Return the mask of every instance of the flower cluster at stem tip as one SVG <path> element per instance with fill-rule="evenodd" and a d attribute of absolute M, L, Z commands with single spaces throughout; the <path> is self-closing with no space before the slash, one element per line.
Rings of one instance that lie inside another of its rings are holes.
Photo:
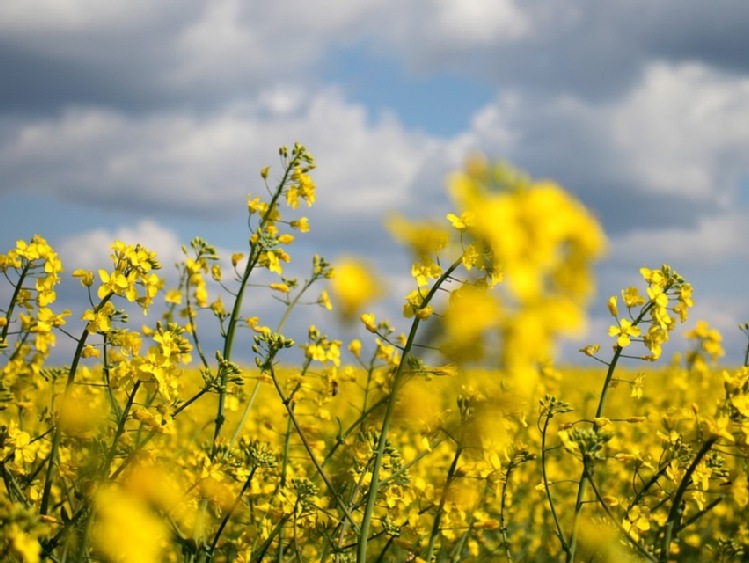
<path fill-rule="evenodd" d="M 481 156 L 469 159 L 464 170 L 452 176 L 448 185 L 459 212 L 447 214 L 447 224 L 426 221 L 412 222 L 396 217 L 389 222 L 392 233 L 412 249 L 416 258 L 411 270 L 417 287 L 405 297 L 404 316 L 428 319 L 435 311 L 427 285 L 446 274 L 446 264 L 454 263 L 449 279 L 459 282 L 458 288 L 451 290 L 446 308 L 441 314 L 445 335 L 440 349 L 455 361 L 480 359 L 488 348 L 501 350 L 499 361 L 521 391 L 532 391 L 539 365 L 553 360 L 556 342 L 560 336 L 578 334 L 584 329 L 585 307 L 593 291 L 592 264 L 603 255 L 606 239 L 599 223 L 588 210 L 557 184 L 547 180 L 533 180 L 505 163 L 490 164 Z M 489 347 L 482 345 L 484 334 L 491 334 L 498 344 Z"/>

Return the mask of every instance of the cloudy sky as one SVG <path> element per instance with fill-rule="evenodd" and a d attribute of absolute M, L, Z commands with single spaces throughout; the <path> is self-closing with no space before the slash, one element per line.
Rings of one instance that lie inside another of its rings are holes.
<path fill-rule="evenodd" d="M 0 251 L 7 251 L 17 239 L 40 233 L 60 252 L 68 271 L 105 265 L 113 239 L 141 242 L 156 249 L 169 272 L 182 246 L 198 234 L 228 254 L 242 250 L 247 237 L 246 196 L 262 190 L 257 171 L 266 164 L 277 164 L 277 146 L 302 141 L 317 158 L 318 205 L 310 212 L 311 230 L 294 254 L 294 271 L 302 275 L 313 251 L 333 260 L 346 255 L 364 255 L 389 283 L 391 297 L 377 307 L 395 318 L 407 286 L 407 258 L 390 242 L 382 224 L 383 215 L 396 209 L 409 216 L 441 216 L 450 211 L 443 178 L 473 150 L 510 160 L 535 176 L 556 178 L 597 214 L 610 237 L 609 257 L 598 269 L 599 297 L 591 308 L 590 341 L 607 342 L 605 297 L 638 280 L 638 268 L 669 263 L 694 284 L 696 307 L 691 322 L 702 317 L 723 331 L 729 364 L 741 361 L 745 339 L 735 326 L 749 319 L 749 104 L 749 4 L 743 0 L 631 0 L 623 3 L 592 0 L 419 0 L 303 1 L 181 0 L 110 2 L 95 0 L 4 0 L 0 5 Z M 60 290 L 62 305 L 81 312 L 84 293 L 72 283 Z M 308 322 L 327 323 L 322 311 L 304 311 L 292 331 L 303 331 Z M 264 298 L 254 303 L 256 313 L 269 316 L 274 304 Z M 566 346 L 563 358 L 574 359 L 579 342 Z"/>

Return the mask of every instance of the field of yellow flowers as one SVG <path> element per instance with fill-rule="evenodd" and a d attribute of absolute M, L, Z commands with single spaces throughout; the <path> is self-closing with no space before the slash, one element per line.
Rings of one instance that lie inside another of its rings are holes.
<path fill-rule="evenodd" d="M 580 351 L 589 368 L 558 368 L 554 362 L 557 341 L 582 329 L 593 288 L 592 267 L 606 247 L 603 231 L 587 209 L 552 181 L 536 181 L 509 167 L 475 157 L 449 179 L 454 211 L 432 221 L 391 220 L 389 230 L 413 252 L 413 291 L 405 296 L 401 319 L 377 319 L 367 306 L 382 292 L 375 277 L 356 259 L 333 265 L 316 255 L 306 280 L 285 277 L 292 242 L 312 227 L 298 209 L 315 204 L 314 160 L 303 145 L 279 149 L 280 171 L 261 170 L 265 193 L 248 196 L 249 240 L 246 253 L 231 255 L 232 272 L 222 272 L 215 248 L 198 237 L 185 249 L 177 286 L 165 288 L 157 255 L 142 246 L 113 242 L 110 270 L 72 270 L 91 306 L 80 312 L 55 310 L 56 288 L 65 272 L 56 252 L 38 235 L 0 255 L 0 270 L 11 298 L 0 306 L 0 558 L 13 561 L 239 562 L 260 561 L 731 561 L 749 558 L 747 437 L 749 433 L 749 367 L 717 368 L 722 352 L 720 334 L 705 323 L 689 321 L 693 287 L 669 266 L 641 269 L 642 283 L 608 299 L 611 328 Z M 345 342 L 309 326 L 305 342 L 295 342 L 283 333 L 306 302 L 364 326 L 370 339 Z M 650 363 L 665 355 L 676 325 L 687 322 L 688 352 L 657 368 Z M 246 306 L 274 295 L 284 310 L 277 327 L 268 326 Z M 72 339 L 76 348 L 67 366 L 49 367 L 47 355 L 60 338 Z M 124 311 L 126 303 L 165 311 L 146 326 Z M 234 359 L 237 346 L 252 347 L 256 365 L 239 365 Z M 204 349 L 205 334 L 221 335 L 221 349 Z M 85 323 L 79 335 L 65 328 L 71 314 Z M 303 363 L 291 366 L 286 359 L 292 348 L 303 351 Z M 357 361 L 342 364 L 343 352 Z"/>

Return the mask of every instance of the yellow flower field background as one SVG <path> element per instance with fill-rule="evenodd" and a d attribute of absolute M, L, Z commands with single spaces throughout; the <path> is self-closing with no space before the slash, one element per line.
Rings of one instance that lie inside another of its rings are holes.
<path fill-rule="evenodd" d="M 146 247 L 113 240 L 110 269 L 92 272 L 65 265 L 40 234 L 0 255 L 0 268 L 11 299 L 0 305 L 0 477 L 0 557 L 14 561 L 238 561 L 730 561 L 745 557 L 749 546 L 747 439 L 749 432 L 749 367 L 720 367 L 721 334 L 690 315 L 693 287 L 670 265 L 642 267 L 639 287 L 624 287 L 607 301 L 612 326 L 579 351 L 587 367 L 559 368 L 554 362 L 559 339 L 583 332 L 594 287 L 593 267 L 605 252 L 606 238 L 594 215 L 553 181 L 533 179 L 508 165 L 473 156 L 448 182 L 454 208 L 431 220 L 389 219 L 388 230 L 413 253 L 412 290 L 403 298 L 401 319 L 376 318 L 369 306 L 385 294 L 376 276 L 356 257 L 334 265 L 316 254 L 305 280 L 285 277 L 295 240 L 314 227 L 302 212 L 316 202 L 314 157 L 299 143 L 279 150 L 280 165 L 262 168 L 257 190 L 248 197 L 249 231 L 246 252 L 231 256 L 232 271 L 222 271 L 215 247 L 198 237 L 185 247 L 176 287 L 165 287 L 158 257 Z M 345 341 L 309 326 L 301 343 L 284 335 L 301 306 L 323 307 L 349 323 L 362 323 L 369 339 Z M 91 305 L 84 311 L 56 310 L 56 285 L 72 274 Z M 76 348 L 67 366 L 49 366 L 47 356 L 60 339 L 72 339 Z M 275 297 L 282 312 L 275 327 L 252 313 L 252 304 Z M 672 355 L 668 349 L 676 327 L 685 323 L 689 352 Z M 239 347 L 253 350 L 256 365 L 240 365 L 234 358 Z M 147 317 L 125 312 L 127 303 L 159 311 Z M 68 332 L 66 322 L 72 315 L 85 323 L 80 335 Z M 221 335 L 221 349 L 204 348 L 205 334 Z M 294 348 L 304 354 L 300 366 L 288 363 Z"/>

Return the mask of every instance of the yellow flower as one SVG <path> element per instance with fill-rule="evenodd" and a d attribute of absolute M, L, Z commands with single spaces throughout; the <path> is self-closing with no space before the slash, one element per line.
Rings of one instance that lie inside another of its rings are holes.
<path fill-rule="evenodd" d="M 217 297 L 215 301 L 211 303 L 210 307 L 212 311 L 215 316 L 220 316 L 225 314 L 225 311 L 223 303 L 220 297 Z"/>
<path fill-rule="evenodd" d="M 176 304 L 178 305 L 182 303 L 182 299 L 183 295 L 182 292 L 177 289 L 172 289 L 167 292 L 165 298 L 165 302 L 170 303 Z"/>
<path fill-rule="evenodd" d="M 76 269 L 72 274 L 73 277 L 80 279 L 81 284 L 85 287 L 92 287 L 94 280 L 94 276 L 93 272 L 86 270 L 80 269 Z"/>
<path fill-rule="evenodd" d="M 294 220 L 289 223 L 291 227 L 298 230 L 303 233 L 309 232 L 309 222 L 307 217 L 303 217 L 298 220 Z"/>
<path fill-rule="evenodd" d="M 438 279 L 442 273 L 442 268 L 429 257 L 425 257 L 412 265 L 411 274 L 416 279 L 418 288 L 428 285 L 428 279 Z"/>
<path fill-rule="evenodd" d="M 115 305 L 109 300 L 105 305 L 95 312 L 90 309 L 86 310 L 82 316 L 81 319 L 88 322 L 86 329 L 89 333 L 109 332 L 111 329 L 111 318 L 115 311 Z"/>
<path fill-rule="evenodd" d="M 368 314 L 362 314 L 360 317 L 361 322 L 364 324 L 367 330 L 373 333 L 377 333 L 377 327 L 375 323 L 375 317 L 373 313 Z"/>
<path fill-rule="evenodd" d="M 708 418 L 702 420 L 701 425 L 706 438 L 714 438 L 718 439 L 722 438 L 729 442 L 733 442 L 735 439 L 732 433 L 728 429 L 731 423 L 730 419 L 726 417 L 720 417 L 717 419 Z"/>
<path fill-rule="evenodd" d="M 324 308 L 331 311 L 333 307 L 327 290 L 322 290 L 320 296 L 317 301 L 317 303 L 324 307 Z"/>
<path fill-rule="evenodd" d="M 611 296 L 608 301 L 608 309 L 611 315 L 616 318 L 618 316 L 617 301 L 616 296 Z"/>
<path fill-rule="evenodd" d="M 468 211 L 464 211 L 458 216 L 452 213 L 447 215 L 447 219 L 456 230 L 463 231 L 475 225 L 475 213 Z"/>
<path fill-rule="evenodd" d="M 631 342 L 630 337 L 636 337 L 640 336 L 640 328 L 627 319 L 622 319 L 619 326 L 615 325 L 610 325 L 608 335 L 612 337 L 617 336 L 617 345 L 623 348 L 630 345 Z"/>
<path fill-rule="evenodd" d="M 351 342 L 348 349 L 357 359 L 360 358 L 361 350 L 361 343 L 359 339 L 355 339 L 351 341 Z"/>
<path fill-rule="evenodd" d="M 256 213 L 263 214 L 269 206 L 258 197 L 252 198 L 248 194 L 248 210 L 251 215 Z"/>
<path fill-rule="evenodd" d="M 450 296 L 445 317 L 447 331 L 446 336 L 447 345 L 453 354 L 460 355 L 464 352 L 478 352 L 476 347 L 481 345 L 482 337 L 487 330 L 498 327 L 501 319 L 499 307 L 495 298 L 482 288 L 466 285 L 453 292 Z"/>
<path fill-rule="evenodd" d="M 600 350 L 600 345 L 596 344 L 589 344 L 578 350 L 581 352 L 585 354 L 590 357 L 594 357 L 596 353 Z"/>
<path fill-rule="evenodd" d="M 429 221 L 411 222 L 397 215 L 390 218 L 387 223 L 388 229 L 396 239 L 410 247 L 417 257 L 421 259 L 433 256 L 439 251 L 445 248 L 449 240 L 449 232 L 440 225 Z"/>
<path fill-rule="evenodd" d="M 285 294 L 289 292 L 289 287 L 287 284 L 283 283 L 270 283 L 270 288 L 281 293 Z"/>
<path fill-rule="evenodd" d="M 645 299 L 639 293 L 638 289 L 635 287 L 628 287 L 622 291 L 622 297 L 625 304 L 628 308 L 630 308 L 642 305 L 645 303 Z"/>
<path fill-rule="evenodd" d="M 90 345 L 86 345 L 83 349 L 81 355 L 82 358 L 98 358 L 100 355 L 100 351 L 95 347 Z"/>
<path fill-rule="evenodd" d="M 169 537 L 169 531 L 164 521 L 151 512 L 147 503 L 134 496 L 112 486 L 99 489 L 96 499 L 97 520 L 92 531 L 93 540 L 104 556 L 109 559 L 143 563 L 156 563 L 162 560 L 162 546 L 165 539 Z"/>
<path fill-rule="evenodd" d="M 367 267 L 355 260 L 344 260 L 335 267 L 334 274 L 331 281 L 331 288 L 335 301 L 339 304 L 342 316 L 346 319 L 352 319 L 365 305 L 378 297 L 381 293 L 381 284 Z"/>

